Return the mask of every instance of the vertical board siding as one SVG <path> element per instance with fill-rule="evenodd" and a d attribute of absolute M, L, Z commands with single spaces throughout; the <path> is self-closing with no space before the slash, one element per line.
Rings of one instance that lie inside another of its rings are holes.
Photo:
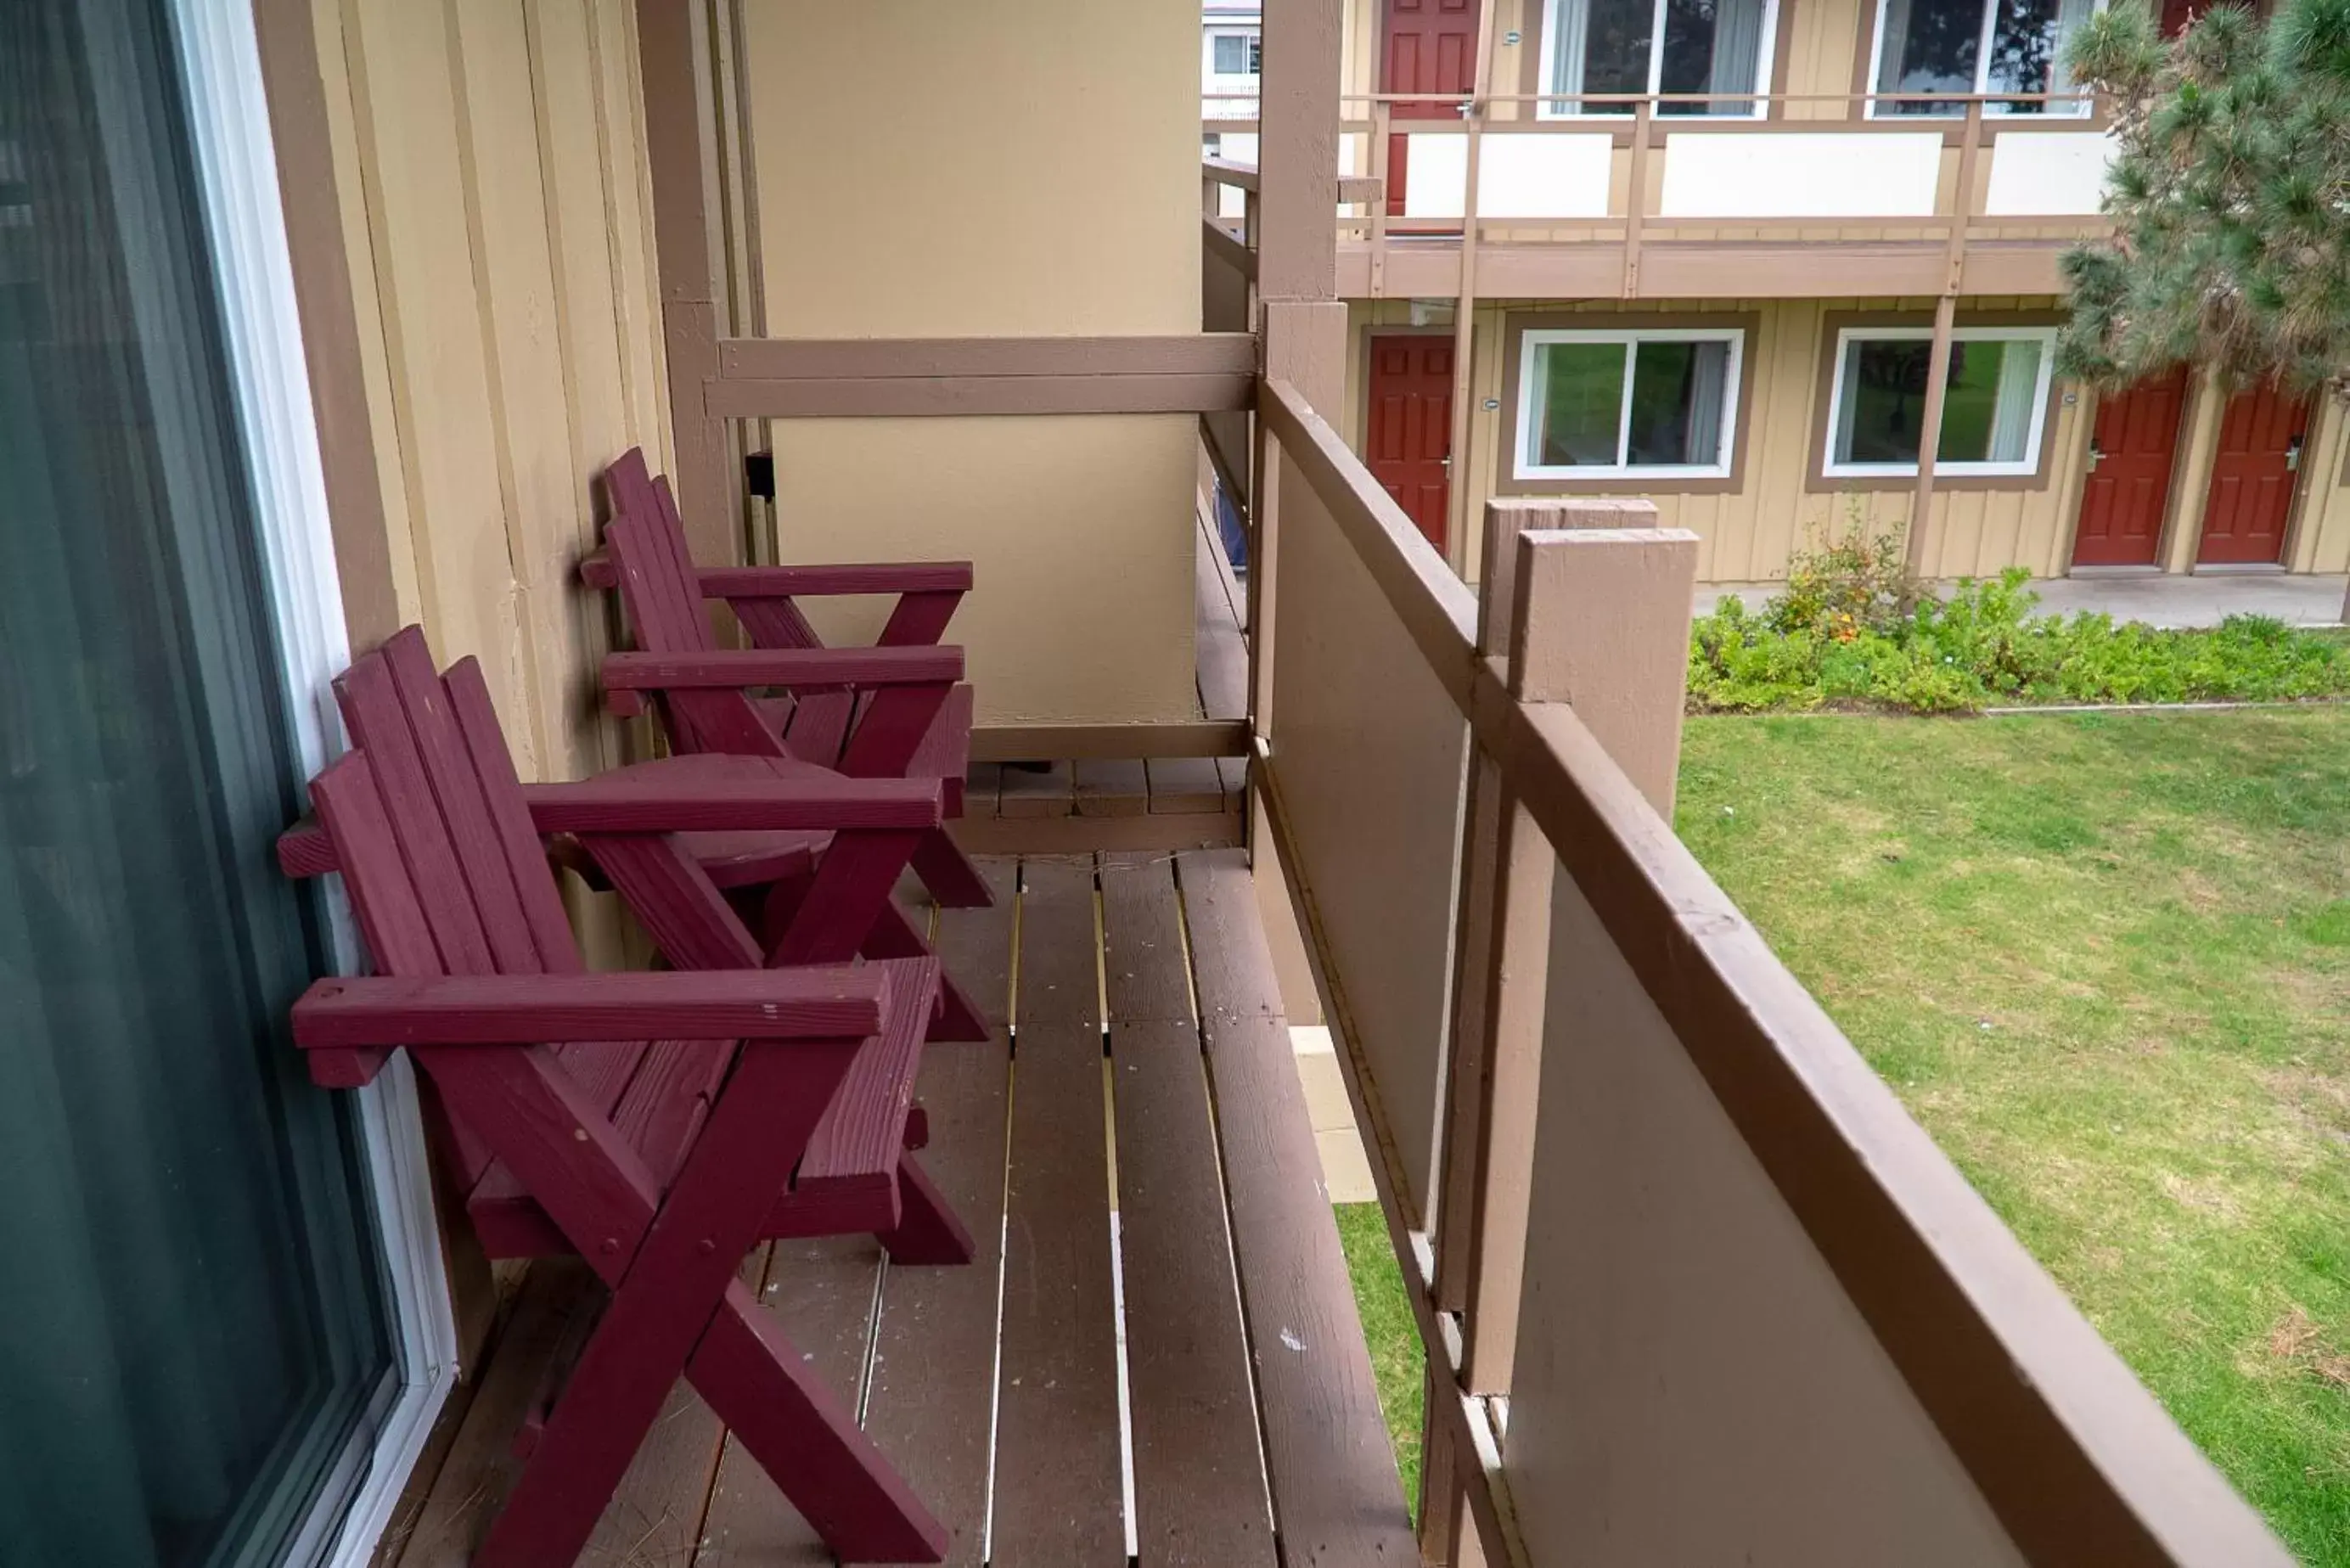
<path fill-rule="evenodd" d="M 1906 524 L 1912 501 L 1908 480 L 1866 490 L 1816 480 L 1828 417 L 1821 373 L 1833 315 L 1866 310 L 1930 314 L 1931 300 L 1788 300 L 1607 301 L 1496 300 L 1478 304 L 1468 461 L 1454 467 L 1477 504 L 1494 493 L 1512 460 L 1515 431 L 1503 428 L 1511 317 L 1529 314 L 1662 315 L 1677 327 L 1703 312 L 1757 316 L 1741 372 L 1751 381 L 1737 435 L 1741 483 L 1736 492 L 1650 490 L 1660 526 L 1690 528 L 1700 536 L 1700 582 L 1761 582 L 1784 577 L 1792 555 L 1863 527 L 1874 534 Z M 2064 575 L 2081 494 L 2093 403 L 2061 380 L 2051 390 L 2043 467 L 2031 484 L 1986 488 L 1945 479 L 1933 500 L 1925 570 L 1932 576 L 1986 576 L 2017 564 L 2042 576 Z M 2350 556 L 2350 504 L 2333 504 L 2344 452 L 2328 426 L 2314 425 L 2306 467 L 2324 492 L 2312 496 L 2290 558 L 2298 570 L 2341 570 Z M 1361 449 L 1369 334 L 1413 326 L 1409 301 L 1355 301 L 1350 307 L 1352 389 L 1340 421 L 1352 446 Z M 2046 308 L 2046 299 L 1974 296 L 1964 310 L 2003 311 Z M 1473 532 L 1464 569 L 1471 582 L 1482 575 Z"/>
<path fill-rule="evenodd" d="M 596 720 L 592 675 L 611 626 L 608 607 L 575 586 L 576 563 L 598 533 L 594 475 L 620 451 L 640 443 L 665 467 L 667 424 L 630 0 L 317 0 L 315 14 L 400 618 L 422 622 L 442 660 L 478 655 L 525 778 L 576 778 L 619 760 L 616 738 Z"/>

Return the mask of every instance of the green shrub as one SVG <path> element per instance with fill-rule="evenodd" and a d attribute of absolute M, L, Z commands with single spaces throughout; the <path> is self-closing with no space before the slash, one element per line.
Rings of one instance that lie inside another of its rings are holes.
<path fill-rule="evenodd" d="M 1786 587 L 1768 602 L 1763 618 L 1773 629 L 1783 632 L 1810 631 L 1833 639 L 1849 641 L 1862 632 L 1888 633 L 1910 616 L 1920 597 L 1920 584 L 1908 568 L 1903 530 L 1898 528 L 1870 537 L 1856 497 L 1850 504 L 1850 524 L 1843 538 L 1831 540 L 1815 531 L 1812 545 L 1791 556 Z"/>
<path fill-rule="evenodd" d="M 1997 705 L 2310 700 L 2350 696 L 2350 641 L 2294 628 L 2267 617 L 2232 616 L 2218 628 L 2164 630 L 2097 614 L 2040 617 L 2026 571 L 2012 567 L 1994 579 L 1960 581 L 1945 599 L 1920 593 L 1901 567 L 1898 535 L 1858 542 L 1856 538 L 1800 555 L 1788 588 L 1755 614 L 1731 597 L 1692 626 L 1689 672 L 1690 708 L 1698 711 L 1787 711 L 1829 706 L 1938 713 L 1966 712 Z"/>

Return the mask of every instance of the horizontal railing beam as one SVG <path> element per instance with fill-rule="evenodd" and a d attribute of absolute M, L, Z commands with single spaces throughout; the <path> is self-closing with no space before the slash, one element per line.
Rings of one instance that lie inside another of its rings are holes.
<path fill-rule="evenodd" d="M 717 374 L 703 383 L 703 410 L 712 418 L 895 417 L 1226 411 L 1253 403 L 1254 337 L 1243 332 L 1171 336 L 814 340 L 735 338 L 720 340 Z"/>
<path fill-rule="evenodd" d="M 1252 281 L 1257 276 L 1257 257 L 1244 239 L 1230 231 L 1215 217 L 1202 216 L 1202 241 L 1206 251 Z"/>
<path fill-rule="evenodd" d="M 1064 723 L 975 726 L 972 732 L 971 755 L 974 762 L 1120 760 L 1197 757 L 1247 757 L 1252 750 L 1250 727 L 1244 720 L 1201 720 L 1187 722 L 1091 724 Z"/>

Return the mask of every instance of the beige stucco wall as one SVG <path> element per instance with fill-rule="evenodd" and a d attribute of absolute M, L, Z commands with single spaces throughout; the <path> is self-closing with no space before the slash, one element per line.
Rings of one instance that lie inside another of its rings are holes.
<path fill-rule="evenodd" d="M 558 7 L 486 0 L 445 8 L 394 0 L 314 0 L 312 11 L 398 621 L 421 621 L 442 661 L 478 655 L 524 778 L 576 778 L 619 760 L 617 731 L 598 720 L 593 680 L 609 623 L 603 599 L 575 586 L 576 562 L 597 540 L 593 475 L 632 443 L 666 467 L 667 421 L 631 0 L 591 0 Z"/>
<path fill-rule="evenodd" d="M 749 0 L 746 16 L 769 335 L 815 338 L 1190 333 L 1201 327 L 1197 7 L 1181 0 L 1024 0 L 1020 5 L 952 6 L 924 0 Z M 778 555 L 786 561 L 970 556 L 978 580 L 952 630 L 967 646 L 983 722 L 1117 722 L 1195 717 L 1191 651 L 1196 420 L 1187 415 L 776 421 Z"/>

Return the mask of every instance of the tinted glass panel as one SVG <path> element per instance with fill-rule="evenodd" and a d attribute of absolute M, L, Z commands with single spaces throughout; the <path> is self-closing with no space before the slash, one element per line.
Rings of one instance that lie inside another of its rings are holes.
<path fill-rule="evenodd" d="M 1721 462 L 1730 345 L 1718 341 L 1645 342 L 1636 348 L 1627 462 L 1633 466 L 1714 465 Z"/>
<path fill-rule="evenodd" d="M 1877 80 L 1877 91 L 1916 93 L 1944 91 L 1974 92 L 1983 23 L 1983 0 L 1887 0 Z M 1879 105 L 1879 112 L 1908 114 L 1956 112 L 1960 105 L 1928 100 Z"/>
<path fill-rule="evenodd" d="M 1536 380 L 1540 395 L 1529 460 L 1534 466 L 1617 466 L 1623 405 L 1626 348 L 1622 343 L 1555 343 L 1541 345 Z"/>
<path fill-rule="evenodd" d="M 281 1028 L 286 1007 L 317 967 L 316 931 L 301 897 L 274 871 L 271 840 L 293 813 L 295 779 L 167 7 L 162 0 L 14 0 L 0 7 L 0 1563 L 144 1568 L 276 1562 L 391 1378 L 390 1347 L 348 1100 L 310 1087 Z"/>

